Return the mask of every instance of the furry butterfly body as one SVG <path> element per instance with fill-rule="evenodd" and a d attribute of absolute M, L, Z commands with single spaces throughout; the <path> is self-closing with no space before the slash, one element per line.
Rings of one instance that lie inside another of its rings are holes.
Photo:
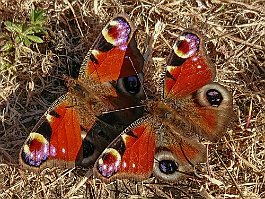
<path fill-rule="evenodd" d="M 206 55 L 202 36 L 192 31 L 188 31 L 182 33 L 179 39 L 175 44 L 168 59 L 162 86 L 159 90 L 161 91 L 161 96 L 156 96 L 151 100 L 146 100 L 146 115 L 138 120 L 130 126 L 117 138 L 113 142 L 102 154 L 97 161 L 94 168 L 94 174 L 107 183 L 117 178 L 133 178 L 139 180 L 145 179 L 153 174 L 157 178 L 170 183 L 174 183 L 184 176 L 192 175 L 194 167 L 197 163 L 201 163 L 206 161 L 206 150 L 204 145 L 200 142 L 201 138 L 213 141 L 217 141 L 223 135 L 232 115 L 232 99 L 230 94 L 224 87 L 217 83 L 212 82 L 215 76 L 215 71 Z"/>
<path fill-rule="evenodd" d="M 144 60 L 140 52 L 137 48 L 134 36 L 136 30 L 126 14 L 122 14 L 113 18 L 106 26 L 98 37 L 85 59 L 81 68 L 79 76 L 77 80 L 73 80 L 68 78 L 67 82 L 69 90 L 68 93 L 56 100 L 44 115 L 32 131 L 22 147 L 20 153 L 20 163 L 24 168 L 38 170 L 48 167 L 56 166 L 63 167 L 72 167 L 76 165 L 81 165 L 87 167 L 94 163 L 98 156 L 117 135 L 129 124 L 142 115 L 143 110 L 138 108 L 120 111 L 116 113 L 103 114 L 111 110 L 124 109 L 138 105 L 140 101 L 144 96 L 140 85 L 143 77 L 142 71 Z"/>

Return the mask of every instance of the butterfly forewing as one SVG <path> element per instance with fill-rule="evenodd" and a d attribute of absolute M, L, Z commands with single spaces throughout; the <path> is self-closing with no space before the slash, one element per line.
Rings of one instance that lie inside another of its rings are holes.
<path fill-rule="evenodd" d="M 144 65 L 144 60 L 140 52 L 137 48 L 134 36 L 136 28 L 133 24 L 129 19 L 127 15 L 123 14 L 113 18 L 104 28 L 89 52 L 87 56 L 87 63 L 84 63 L 80 71 L 80 75 L 79 79 L 87 80 L 87 77 L 91 78 L 95 81 L 100 82 L 104 82 L 117 81 L 121 77 L 126 77 L 134 75 L 141 73 Z"/>
<path fill-rule="evenodd" d="M 202 36 L 192 31 L 184 32 L 181 35 L 178 40 L 174 45 L 172 49 L 167 62 L 166 71 L 164 82 L 164 98 L 181 98 L 191 94 L 200 88 L 213 80 L 215 76 L 215 70 L 212 66 L 211 62 L 208 58 L 205 53 L 204 42 Z"/>

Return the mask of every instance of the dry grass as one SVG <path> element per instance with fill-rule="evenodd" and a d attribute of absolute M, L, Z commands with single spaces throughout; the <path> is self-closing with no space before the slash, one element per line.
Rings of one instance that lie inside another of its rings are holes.
<path fill-rule="evenodd" d="M 265 198 L 265 83 L 265 2 L 261 0 L 245 0 L 240 1 L 226 0 L 207 1 L 203 7 L 198 1 L 151 1 L 139 0 L 135 1 L 97 0 L 92 1 L 86 0 L 77 1 L 65 0 L 46 1 L 42 0 L 0 0 L 0 17 L 1 27 L 3 32 L 3 21 L 10 20 L 27 20 L 28 14 L 32 8 L 36 7 L 44 9 L 48 17 L 47 25 L 49 34 L 45 39 L 45 43 L 33 46 L 31 51 L 25 52 L 20 45 L 9 55 L 9 61 L 13 64 L 9 69 L 0 71 L 0 116 L 1 120 L 0 131 L 0 198 L 99 198 L 103 197 L 116 198 L 139 198 L 143 197 L 170 198 Z M 184 28 L 194 28 L 202 31 L 208 38 L 207 47 L 209 54 L 217 69 L 217 81 L 224 85 L 233 93 L 234 101 L 234 109 L 237 116 L 237 121 L 224 138 L 217 144 L 208 143 L 209 151 L 207 164 L 202 166 L 202 179 L 188 179 L 175 185 L 160 184 L 154 179 L 149 179 L 143 182 L 135 183 L 127 180 L 115 182 L 109 185 L 102 184 L 98 179 L 87 180 L 80 169 L 70 170 L 48 169 L 39 174 L 32 173 L 20 170 L 18 164 L 18 153 L 23 142 L 36 122 L 52 102 L 66 91 L 62 78 L 63 73 L 75 77 L 85 54 L 102 28 L 114 13 L 127 12 L 139 27 L 138 41 L 142 51 L 146 45 L 145 40 L 148 31 L 152 32 L 156 23 L 160 20 L 166 25 L 164 30 L 158 38 L 154 48 L 154 59 L 163 61 L 169 52 L 168 45 L 172 45 L 173 41 Z"/>

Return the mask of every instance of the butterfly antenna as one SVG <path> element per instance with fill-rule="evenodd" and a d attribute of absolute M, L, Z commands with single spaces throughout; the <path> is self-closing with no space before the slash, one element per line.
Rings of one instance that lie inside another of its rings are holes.
<path fill-rule="evenodd" d="M 145 62 L 149 61 L 152 53 L 153 51 L 153 44 L 154 40 L 153 38 L 155 37 L 151 36 L 150 35 L 148 20 L 148 16 L 147 19 L 145 22 L 145 28 L 146 26 L 145 30 L 147 37 L 146 41 L 145 39 L 144 51 L 145 53 L 143 55 Z"/>
<path fill-rule="evenodd" d="M 143 81 L 141 81 L 141 79 L 139 75 L 139 74 L 134 66 L 134 65 L 130 57 L 129 58 L 129 59 L 135 72 L 136 72 L 136 74 L 139 80 L 144 93 L 144 96 L 145 94 L 147 101 L 148 99 L 148 97 L 146 92 L 144 88 Z"/>
<path fill-rule="evenodd" d="M 207 27 L 210 16 L 209 12 L 207 15 L 206 13 L 205 21 L 202 26 L 202 29 L 200 30 L 206 30 L 206 31 L 202 33 L 206 35 L 205 33 L 209 32 L 211 30 L 207 29 Z M 208 6 L 206 5 L 203 6 L 206 8 L 208 8 Z"/>
<path fill-rule="evenodd" d="M 91 51 L 89 50 L 86 54 L 81 64 L 81 66 L 79 71 L 78 80 L 79 78 L 79 77 L 83 77 L 85 73 L 85 69 L 90 58 Z"/>
<path fill-rule="evenodd" d="M 154 41 L 153 45 L 154 44 L 158 38 L 159 34 L 164 39 L 163 35 L 161 35 L 164 30 L 166 26 L 167 25 L 160 21 L 158 21 L 155 25 L 154 36 L 153 34 Z M 166 74 L 166 66 L 163 72 L 160 76 L 160 80 L 159 84 L 158 91 L 161 97 L 161 100 L 164 96 L 164 81 Z M 154 47 L 154 46 L 155 45 L 151 46 Z"/>
<path fill-rule="evenodd" d="M 138 106 L 134 106 L 120 109 L 113 110 L 105 112 L 101 113 L 103 114 L 106 114 L 111 113 L 123 111 L 136 108 L 144 107 L 146 105 L 136 105 Z"/>

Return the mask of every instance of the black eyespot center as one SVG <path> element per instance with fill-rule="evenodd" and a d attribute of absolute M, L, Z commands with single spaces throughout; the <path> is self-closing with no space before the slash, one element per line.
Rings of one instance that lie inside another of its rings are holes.
<path fill-rule="evenodd" d="M 210 89 L 206 92 L 206 96 L 208 101 L 211 105 L 212 106 L 217 107 L 221 104 L 223 100 L 223 96 L 222 95 L 218 90 L 214 89 Z"/>
<path fill-rule="evenodd" d="M 171 160 L 162 160 L 160 161 L 159 162 L 159 168 L 162 173 L 167 174 L 171 174 L 175 173 L 178 169 L 178 165 L 175 161 Z"/>
<path fill-rule="evenodd" d="M 132 75 L 134 76 L 131 76 L 123 78 L 123 80 L 124 86 L 127 92 L 133 95 L 139 93 L 141 84 L 140 83 L 139 79 L 138 79 L 137 75 Z"/>

